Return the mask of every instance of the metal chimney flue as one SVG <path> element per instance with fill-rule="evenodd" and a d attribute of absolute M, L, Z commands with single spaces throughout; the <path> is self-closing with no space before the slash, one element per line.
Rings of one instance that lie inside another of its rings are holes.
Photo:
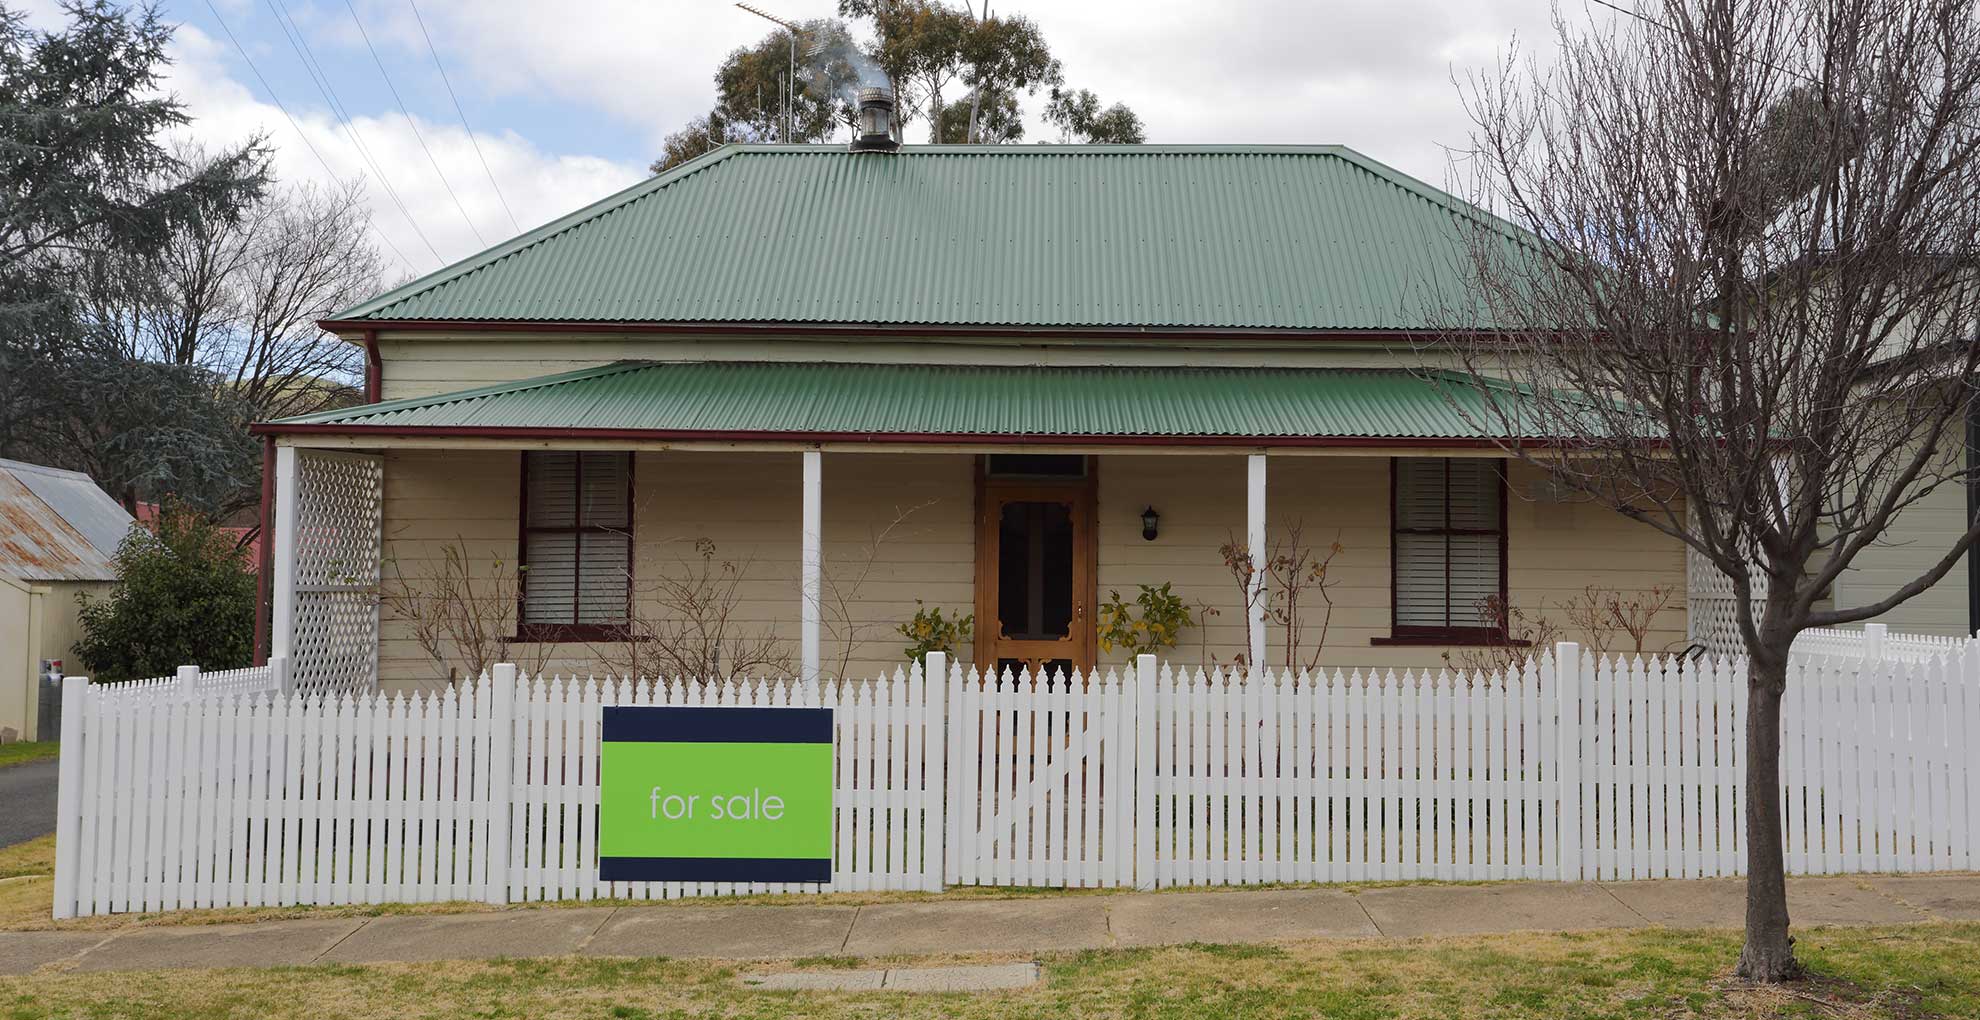
<path fill-rule="evenodd" d="M 858 130 L 850 148 L 856 152 L 892 152 L 898 149 L 899 142 L 894 135 L 895 94 L 890 87 L 863 87 L 857 92 L 858 115 Z"/>

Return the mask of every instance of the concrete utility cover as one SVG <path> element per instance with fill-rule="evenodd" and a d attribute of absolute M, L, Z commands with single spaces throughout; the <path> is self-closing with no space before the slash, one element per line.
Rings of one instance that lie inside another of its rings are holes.
<path fill-rule="evenodd" d="M 976 992 L 1020 989 L 1036 984 L 1040 975 L 1035 962 L 995 965 L 793 972 L 749 976 L 742 979 L 745 986 L 764 991 L 869 991 L 932 992 Z"/>

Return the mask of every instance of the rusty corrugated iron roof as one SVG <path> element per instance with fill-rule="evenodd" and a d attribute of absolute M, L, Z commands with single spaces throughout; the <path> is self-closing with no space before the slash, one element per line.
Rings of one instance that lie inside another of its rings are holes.
<path fill-rule="evenodd" d="M 0 574 L 30 581 L 102 581 L 115 579 L 113 558 L 133 518 L 83 473 L 0 459 Z"/>

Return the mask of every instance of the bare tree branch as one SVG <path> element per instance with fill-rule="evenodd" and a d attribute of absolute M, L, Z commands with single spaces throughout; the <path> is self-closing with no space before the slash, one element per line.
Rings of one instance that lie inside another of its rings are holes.
<path fill-rule="evenodd" d="M 1475 424 L 1568 489 L 1587 494 L 1693 548 L 1728 577 L 1751 670 L 1748 847 L 1753 857 L 1743 974 L 1772 981 L 1795 973 L 1779 876 L 1778 715 L 1791 643 L 1803 628 L 1865 619 L 1899 605 L 1948 574 L 1980 536 L 1980 520 L 1949 540 L 1930 569 L 1886 592 L 1842 584 L 1852 563 L 1939 486 L 1969 484 L 1962 439 L 1977 372 L 1975 259 L 1980 233 L 1980 27 L 1972 0 L 1648 0 L 1627 16 L 1574 20 L 1555 10 L 1559 57 L 1544 67 L 1510 52 L 1495 72 L 1471 77 L 1464 92 L 1475 123 L 1473 202 L 1501 219 L 1459 212 L 1452 220 L 1467 242 L 1466 294 L 1435 296 L 1444 326 L 1425 348 L 1462 362 L 1490 410 Z"/>

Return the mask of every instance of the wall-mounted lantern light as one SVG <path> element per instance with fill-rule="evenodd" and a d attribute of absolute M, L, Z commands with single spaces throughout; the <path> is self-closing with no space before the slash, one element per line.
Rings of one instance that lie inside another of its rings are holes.
<path fill-rule="evenodd" d="M 1152 541 L 1157 538 L 1160 515 L 1151 505 L 1141 514 L 1142 530 L 1142 536 L 1145 540 Z"/>

